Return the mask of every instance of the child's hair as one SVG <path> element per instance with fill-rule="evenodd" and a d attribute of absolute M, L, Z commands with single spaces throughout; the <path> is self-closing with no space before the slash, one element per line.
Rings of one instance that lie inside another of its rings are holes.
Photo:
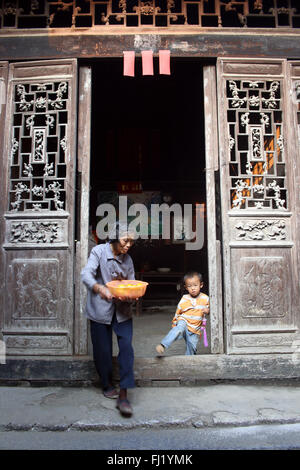
<path fill-rule="evenodd" d="M 200 284 L 203 280 L 203 278 L 202 274 L 197 271 L 189 271 L 184 275 L 183 280 L 183 284 L 185 285 L 187 279 L 189 279 L 195 276 L 197 276 L 199 278 Z"/>

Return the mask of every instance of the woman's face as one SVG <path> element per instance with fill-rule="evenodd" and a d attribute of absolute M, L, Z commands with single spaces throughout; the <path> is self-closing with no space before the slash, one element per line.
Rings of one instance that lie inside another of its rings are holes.
<path fill-rule="evenodd" d="M 134 243 L 134 239 L 133 238 L 130 234 L 125 234 L 127 235 L 124 235 L 119 238 L 119 242 L 117 244 L 117 249 L 120 255 L 121 254 L 126 254 Z"/>

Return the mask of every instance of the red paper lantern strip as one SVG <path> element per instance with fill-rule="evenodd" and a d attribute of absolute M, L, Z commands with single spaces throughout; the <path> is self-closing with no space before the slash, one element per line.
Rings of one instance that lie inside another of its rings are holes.
<path fill-rule="evenodd" d="M 142 51 L 142 74 L 145 75 L 152 75 L 154 74 L 153 67 L 153 51 L 151 50 L 147 51 L 146 50 Z"/>
<path fill-rule="evenodd" d="M 170 50 L 159 50 L 159 73 L 162 74 L 169 75 L 171 74 L 170 69 Z"/>
<path fill-rule="evenodd" d="M 135 51 L 123 51 L 123 75 L 125 76 L 129 76 L 133 77 L 135 74 Z"/>
<path fill-rule="evenodd" d="M 123 51 L 123 75 L 133 77 L 135 74 L 135 51 Z M 142 75 L 154 75 L 153 58 L 153 50 L 145 50 L 141 52 L 142 56 Z M 171 74 L 170 69 L 170 50 L 159 50 L 159 74 L 169 75 Z"/>

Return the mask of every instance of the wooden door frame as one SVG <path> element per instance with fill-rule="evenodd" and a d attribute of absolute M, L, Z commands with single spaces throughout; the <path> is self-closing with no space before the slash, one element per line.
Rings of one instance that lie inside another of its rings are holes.
<path fill-rule="evenodd" d="M 224 352 L 223 329 L 222 261 L 221 252 L 221 240 L 217 240 L 217 205 L 221 203 L 216 200 L 216 175 L 219 170 L 218 118 L 217 111 L 217 98 L 216 65 L 205 65 L 203 69 L 204 107 L 205 135 L 206 180 L 207 229 L 208 258 L 210 311 L 211 341 L 211 354 L 220 354 Z"/>
<path fill-rule="evenodd" d="M 74 312 L 75 316 L 74 321 L 74 351 L 75 355 L 84 355 L 88 354 L 88 346 L 89 342 L 88 331 L 88 323 L 85 314 L 85 307 L 87 294 L 86 288 L 81 281 L 80 273 L 87 261 L 88 256 L 89 222 L 90 173 L 91 141 L 91 108 L 92 86 L 92 66 L 87 66 L 79 65 L 78 98 L 78 140 L 77 163 L 77 204 L 77 221 L 75 247 L 75 288 L 74 301 L 75 299 Z"/>
<path fill-rule="evenodd" d="M 217 102 L 216 65 L 203 65 L 203 82 L 205 126 L 206 187 L 208 260 L 210 305 L 211 345 L 211 354 L 220 354 L 224 353 L 223 327 L 222 276 L 221 259 L 221 241 L 217 240 L 216 225 L 216 204 L 215 175 L 219 168 Z M 88 254 L 89 222 L 88 223 L 89 205 L 91 134 L 91 117 L 92 87 L 92 65 L 79 65 L 78 133 L 78 173 L 80 184 L 80 197 L 78 202 L 76 252 L 75 297 L 75 355 L 88 354 L 90 349 L 89 345 L 88 324 L 84 312 L 86 300 L 86 289 L 83 285 L 80 278 L 80 272 L 87 262 Z"/>

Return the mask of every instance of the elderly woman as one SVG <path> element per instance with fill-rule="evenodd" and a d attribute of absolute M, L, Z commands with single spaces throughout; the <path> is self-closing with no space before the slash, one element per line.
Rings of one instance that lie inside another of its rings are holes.
<path fill-rule="evenodd" d="M 105 285 L 107 282 L 117 279 L 135 279 L 135 273 L 132 259 L 128 252 L 133 243 L 133 237 L 128 233 L 127 228 L 117 223 L 114 236 L 106 243 L 95 246 L 91 252 L 87 264 L 81 273 L 81 278 L 88 290 L 86 309 L 86 314 L 90 322 L 94 362 L 102 384 L 104 396 L 108 398 L 117 398 L 117 407 L 123 416 L 131 416 L 132 408 L 127 398 L 127 389 L 135 386 L 133 369 L 134 355 L 132 344 L 132 320 L 129 299 L 121 299 L 113 297 L 109 290 Z M 112 384 L 112 329 L 117 336 L 119 351 L 118 359 L 120 375 L 120 389 L 119 393 Z"/>

